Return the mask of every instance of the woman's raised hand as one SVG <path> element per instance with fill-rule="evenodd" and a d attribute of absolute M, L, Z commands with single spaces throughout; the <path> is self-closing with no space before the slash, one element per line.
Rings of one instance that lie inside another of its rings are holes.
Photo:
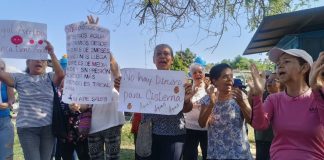
<path fill-rule="evenodd" d="M 248 99 L 247 95 L 241 90 L 238 88 L 234 88 L 232 92 L 233 99 L 234 99 L 239 103 L 243 102 Z"/>
<path fill-rule="evenodd" d="M 49 55 L 54 54 L 54 49 L 52 45 L 49 41 L 45 40 L 43 41 L 47 44 L 45 48 L 48 52 L 48 54 L 51 54 Z"/>
<path fill-rule="evenodd" d="M 87 16 L 87 20 L 88 20 L 87 24 L 98 25 L 99 19 L 99 17 L 98 17 L 95 19 L 92 15 L 88 15 L 90 16 Z"/>
<path fill-rule="evenodd" d="M 122 77 L 120 76 L 116 78 L 115 77 L 114 84 L 114 88 L 119 92 L 121 80 Z"/>
<path fill-rule="evenodd" d="M 192 90 L 192 84 L 190 83 L 186 83 L 184 84 L 185 90 L 185 94 L 184 101 L 185 103 L 190 101 L 194 94 L 194 92 Z"/>
<path fill-rule="evenodd" d="M 219 92 L 215 86 L 211 84 L 210 84 L 207 89 L 206 91 L 210 98 L 210 105 L 211 107 L 215 106 L 215 105 L 218 100 Z"/>
<path fill-rule="evenodd" d="M 265 74 L 263 73 L 260 75 L 258 70 L 255 64 L 252 64 L 250 69 L 251 71 L 251 73 L 253 81 L 253 87 L 251 88 L 250 89 L 253 96 L 262 96 L 264 91 L 266 79 L 265 78 Z"/>
<path fill-rule="evenodd" d="M 80 104 L 72 103 L 73 104 L 69 104 L 69 107 L 71 111 L 76 112 L 80 112 L 81 105 Z"/>
<path fill-rule="evenodd" d="M 318 58 L 316 62 L 314 62 L 311 68 L 310 74 L 309 76 L 309 80 L 310 86 L 313 90 L 320 89 L 323 87 L 324 79 L 324 51 L 320 53 Z"/>

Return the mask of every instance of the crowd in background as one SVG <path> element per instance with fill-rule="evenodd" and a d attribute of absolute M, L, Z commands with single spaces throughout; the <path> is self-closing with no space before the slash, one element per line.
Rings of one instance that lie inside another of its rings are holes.
<path fill-rule="evenodd" d="M 182 109 L 177 115 L 166 115 L 134 113 L 132 121 L 132 133 L 134 133 L 135 145 L 138 138 L 139 126 L 145 122 L 150 122 L 152 128 L 150 154 L 146 156 L 137 154 L 136 150 L 140 147 L 136 145 L 134 159 L 139 160 L 147 159 L 158 160 L 198 160 L 198 146 L 202 152 L 202 158 L 211 160 L 222 159 L 253 159 L 247 134 L 247 124 L 251 125 L 255 129 L 256 159 L 260 160 L 271 159 L 304 159 L 324 159 L 324 75 L 324 53 L 320 53 L 318 59 L 314 62 L 312 57 L 305 51 L 298 49 L 287 49 L 274 48 L 269 51 L 269 59 L 277 65 L 273 72 L 268 73 L 259 71 L 255 65 L 251 65 L 251 79 L 247 82 L 248 86 L 238 79 L 234 79 L 233 70 L 228 64 L 221 63 L 213 66 L 206 77 L 205 74 L 204 65 L 197 63 L 190 64 L 189 70 L 192 80 L 183 86 L 185 90 L 184 104 Z M 111 54 L 110 61 L 111 74 L 114 80 L 114 88 L 110 103 L 97 105 L 67 104 L 61 101 L 61 106 L 66 116 L 68 133 L 66 137 L 54 137 L 51 128 L 53 108 L 53 97 L 56 91 L 62 96 L 64 85 L 63 81 L 65 73 L 55 55 L 54 48 L 47 40 L 46 48 L 52 61 L 54 72 L 46 73 L 47 61 L 43 60 L 26 60 L 27 68 L 25 73 L 11 73 L 5 72 L 5 63 L 0 61 L 1 98 L 0 109 L 0 159 L 13 159 L 13 145 L 14 129 L 11 121 L 9 108 L 16 101 L 13 92 L 13 88 L 18 92 L 20 104 L 16 122 L 18 137 L 26 160 L 67 159 L 74 159 L 74 151 L 80 160 L 95 159 L 103 159 L 112 160 L 119 159 L 122 127 L 125 122 L 124 114 L 118 110 L 119 89 L 121 85 L 121 76 L 117 62 Z M 153 61 L 157 70 L 170 70 L 174 60 L 172 47 L 167 44 L 159 44 L 154 48 Z M 87 22 L 97 24 L 98 20 L 90 16 Z"/>

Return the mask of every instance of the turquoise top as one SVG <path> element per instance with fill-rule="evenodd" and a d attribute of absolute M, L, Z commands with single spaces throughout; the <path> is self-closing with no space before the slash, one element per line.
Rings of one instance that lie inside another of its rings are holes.
<path fill-rule="evenodd" d="M 8 102 L 7 87 L 4 83 L 1 83 L 1 95 L 2 101 L 3 103 Z M 8 108 L 4 109 L 0 109 L 0 117 L 5 117 L 10 116 L 10 109 Z"/>

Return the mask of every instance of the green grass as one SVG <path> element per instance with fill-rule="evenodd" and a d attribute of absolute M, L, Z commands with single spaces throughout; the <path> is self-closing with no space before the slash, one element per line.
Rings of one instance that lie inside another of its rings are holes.
<path fill-rule="evenodd" d="M 134 146 L 133 141 L 134 143 L 133 134 L 129 131 L 131 131 L 131 125 L 128 121 L 123 127 L 122 129 L 122 133 L 121 140 L 122 138 L 121 147 L 120 159 L 123 160 L 133 160 L 134 158 Z M 23 154 L 15 129 L 14 151 L 14 159 L 17 160 L 23 160 Z M 254 135 L 253 129 L 249 126 L 249 134 L 248 134 L 250 145 L 251 143 L 251 150 L 255 152 Z"/>
<path fill-rule="evenodd" d="M 16 132 L 16 128 L 15 130 L 14 145 L 13 150 L 14 148 L 14 160 L 22 160 L 24 159 L 22 149 L 20 145 L 18 137 Z"/>
<path fill-rule="evenodd" d="M 133 160 L 134 154 L 134 147 L 133 140 L 134 142 L 133 135 L 130 131 L 131 129 L 131 124 L 129 123 L 127 123 L 123 126 L 122 131 L 122 137 L 120 159 L 123 160 Z M 18 137 L 15 130 L 14 149 L 14 160 L 24 160 L 22 149 L 20 145 Z"/>

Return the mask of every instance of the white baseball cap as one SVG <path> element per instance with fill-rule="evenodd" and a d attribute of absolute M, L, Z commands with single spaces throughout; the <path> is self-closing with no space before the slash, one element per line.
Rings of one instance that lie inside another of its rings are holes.
<path fill-rule="evenodd" d="M 270 61 L 277 63 L 279 59 L 280 56 L 285 53 L 296 57 L 299 57 L 305 60 L 308 64 L 312 65 L 313 64 L 313 60 L 309 53 L 301 49 L 288 49 L 286 50 L 279 48 L 274 47 L 268 52 Z"/>

